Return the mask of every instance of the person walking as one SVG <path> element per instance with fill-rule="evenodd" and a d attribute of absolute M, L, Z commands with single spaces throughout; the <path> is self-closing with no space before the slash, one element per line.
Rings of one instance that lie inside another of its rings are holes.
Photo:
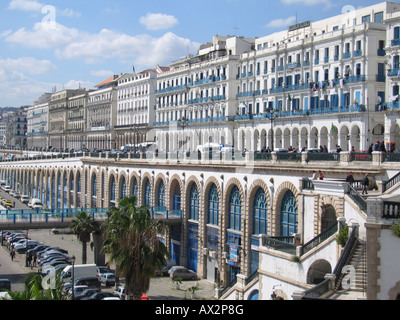
<path fill-rule="evenodd" d="M 369 184 L 368 173 L 367 173 L 362 180 L 362 187 L 363 187 L 362 191 L 362 195 L 367 194 L 368 194 L 367 189 Z"/>
<path fill-rule="evenodd" d="M 347 175 L 346 180 L 346 182 L 350 183 L 350 184 L 354 182 L 354 178 L 352 172 L 351 172 Z"/>
<path fill-rule="evenodd" d="M 324 178 L 324 176 L 321 170 L 319 170 L 319 180 L 323 180 Z"/>
<path fill-rule="evenodd" d="M 14 250 L 11 250 L 10 253 L 11 261 L 15 260 L 14 259 L 15 254 Z"/>

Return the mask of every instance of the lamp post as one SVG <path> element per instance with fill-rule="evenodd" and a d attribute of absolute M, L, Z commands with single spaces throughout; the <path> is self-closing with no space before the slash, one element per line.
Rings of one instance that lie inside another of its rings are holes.
<path fill-rule="evenodd" d="M 72 289 L 71 294 L 72 300 L 74 300 L 74 280 L 75 282 L 74 275 L 74 267 L 75 261 L 76 259 L 74 255 L 71 257 L 72 267 L 72 287 L 71 291 Z"/>
<path fill-rule="evenodd" d="M 274 121 L 279 117 L 277 116 L 279 115 L 275 114 L 275 110 L 273 108 L 271 109 L 265 109 L 264 113 L 267 118 L 271 121 L 271 151 L 274 151 Z"/>
<path fill-rule="evenodd" d="M 185 117 L 180 118 L 177 122 L 178 126 L 182 128 L 183 133 L 182 136 L 184 136 L 184 130 L 188 125 L 188 119 Z M 178 150 L 180 149 L 179 144 L 179 134 L 178 137 Z M 182 148 L 183 146 L 183 141 L 182 143 Z"/>

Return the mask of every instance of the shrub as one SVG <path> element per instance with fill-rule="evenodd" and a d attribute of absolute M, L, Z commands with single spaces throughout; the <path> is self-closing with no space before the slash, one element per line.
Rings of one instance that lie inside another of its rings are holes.
<path fill-rule="evenodd" d="M 337 243 L 341 246 L 344 247 L 346 245 L 348 238 L 349 235 L 348 230 L 348 226 L 344 226 L 339 232 L 336 238 Z"/>

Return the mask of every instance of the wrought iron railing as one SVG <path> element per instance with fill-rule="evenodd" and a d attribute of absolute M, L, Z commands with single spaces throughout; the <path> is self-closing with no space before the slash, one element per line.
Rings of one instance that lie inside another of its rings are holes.
<path fill-rule="evenodd" d="M 347 264 L 352 253 L 354 247 L 357 242 L 357 227 L 354 227 L 348 239 L 340 257 L 333 272 L 335 276 L 335 288 L 342 279 L 341 275 L 343 267 Z M 317 285 L 310 289 L 305 291 L 302 299 L 317 299 L 330 290 L 330 279 L 326 279 Z"/>
<path fill-rule="evenodd" d="M 296 253 L 296 248 L 297 246 L 293 243 L 294 241 L 294 237 L 267 237 L 267 236 L 262 238 L 263 240 L 263 245 L 280 251 L 295 255 Z"/>
<path fill-rule="evenodd" d="M 359 193 L 352 185 L 348 183 L 348 188 L 347 193 L 352 199 L 359 207 L 360 210 L 365 211 L 367 208 L 367 204 L 365 200 Z"/>
<path fill-rule="evenodd" d="M 336 221 L 335 223 L 326 230 L 315 237 L 309 241 L 305 244 L 301 246 L 300 251 L 300 255 L 302 255 L 306 253 L 312 249 L 316 247 L 324 241 L 336 233 L 338 229 L 338 225 Z"/>

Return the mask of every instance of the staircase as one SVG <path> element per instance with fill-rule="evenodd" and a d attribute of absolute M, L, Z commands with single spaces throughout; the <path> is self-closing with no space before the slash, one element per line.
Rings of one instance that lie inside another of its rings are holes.
<path fill-rule="evenodd" d="M 355 285 L 352 285 L 350 291 L 362 292 L 366 292 L 367 288 L 367 275 L 366 252 L 366 242 L 362 240 L 358 240 L 357 244 L 353 250 L 351 257 L 348 264 L 354 267 L 356 272 L 355 279 Z M 341 281 L 345 275 L 342 275 L 341 279 L 338 284 L 337 290 L 341 290 Z"/>

